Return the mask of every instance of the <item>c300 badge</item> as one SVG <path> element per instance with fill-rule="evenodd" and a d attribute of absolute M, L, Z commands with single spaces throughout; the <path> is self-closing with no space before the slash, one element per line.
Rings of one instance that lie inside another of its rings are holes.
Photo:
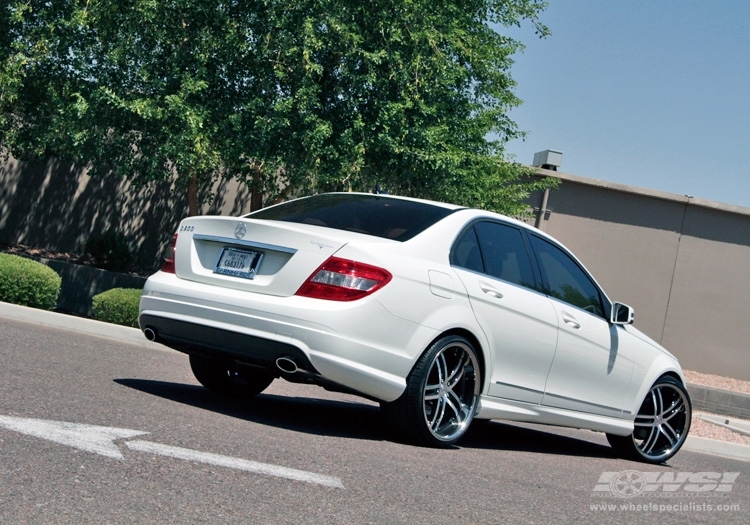
<path fill-rule="evenodd" d="M 247 226 L 243 223 L 239 223 L 236 227 L 234 231 L 234 234 L 237 239 L 242 239 L 245 235 L 247 231 Z"/>

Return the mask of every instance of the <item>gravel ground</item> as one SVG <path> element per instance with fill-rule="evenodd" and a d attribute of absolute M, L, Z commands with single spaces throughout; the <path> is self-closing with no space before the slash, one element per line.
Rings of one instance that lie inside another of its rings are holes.
<path fill-rule="evenodd" d="M 750 437 L 733 431 L 727 428 L 703 420 L 698 417 L 701 413 L 695 412 L 692 419 L 689 435 L 713 439 L 728 442 L 742 444 L 750 446 Z"/>
<path fill-rule="evenodd" d="M 693 414 L 690 432 L 690 435 L 720 440 L 735 443 L 750 445 L 750 437 L 738 433 L 721 426 L 699 419 L 700 411 Z M 683 371 L 687 382 L 698 385 L 744 393 L 750 395 L 750 382 L 715 375 L 707 374 L 691 371 Z"/>

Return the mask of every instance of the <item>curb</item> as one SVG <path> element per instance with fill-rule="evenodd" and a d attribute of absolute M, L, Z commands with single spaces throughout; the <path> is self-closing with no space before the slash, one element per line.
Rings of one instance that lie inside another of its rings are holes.
<path fill-rule="evenodd" d="M 173 351 L 162 345 L 148 341 L 139 329 L 99 321 L 60 313 L 0 302 L 0 318 L 8 319 L 41 325 L 115 340 L 148 347 L 154 349 Z"/>
<path fill-rule="evenodd" d="M 727 419 L 727 417 L 708 414 L 697 414 L 696 417 L 703 420 L 726 428 L 734 432 L 750 437 L 750 422 L 745 420 Z"/>
<path fill-rule="evenodd" d="M 750 445 L 745 445 L 736 443 L 732 443 L 706 438 L 688 435 L 682 448 L 684 450 L 695 452 L 704 453 L 731 459 L 750 462 Z"/>

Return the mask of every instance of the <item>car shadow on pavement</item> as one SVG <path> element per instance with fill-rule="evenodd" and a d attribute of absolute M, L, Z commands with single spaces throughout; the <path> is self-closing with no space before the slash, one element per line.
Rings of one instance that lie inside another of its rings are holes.
<path fill-rule="evenodd" d="M 399 442 L 396 438 L 386 431 L 377 406 L 364 403 L 263 393 L 246 401 L 242 401 L 218 395 L 201 386 L 153 380 L 128 378 L 113 380 L 118 384 L 161 398 L 232 417 L 260 424 L 316 435 L 351 438 L 363 440 Z M 562 435 L 535 428 L 529 428 L 520 424 L 495 421 L 475 421 L 474 425 L 454 448 L 488 449 L 597 458 L 616 458 L 611 447 L 584 439 Z"/>
<path fill-rule="evenodd" d="M 530 428 L 521 423 L 508 423 L 501 421 L 476 420 L 467 434 L 459 443 L 461 447 L 483 449 L 500 449 L 512 451 L 597 458 L 617 458 L 616 454 L 608 444 L 602 444 L 590 441 L 583 437 L 579 438 L 559 434 L 554 431 L 564 432 L 568 429 L 555 429 L 551 431 L 546 431 L 546 427 L 535 426 Z M 572 430 L 570 432 L 590 434 L 592 438 L 598 434 L 586 431 Z"/>
<path fill-rule="evenodd" d="M 129 378 L 113 380 L 119 384 L 152 395 L 187 405 L 260 424 L 312 434 L 368 440 L 385 440 L 387 436 L 382 427 L 378 407 L 361 403 L 303 397 L 283 396 L 265 393 L 247 400 L 238 400 L 218 395 L 201 386 L 161 381 Z"/>

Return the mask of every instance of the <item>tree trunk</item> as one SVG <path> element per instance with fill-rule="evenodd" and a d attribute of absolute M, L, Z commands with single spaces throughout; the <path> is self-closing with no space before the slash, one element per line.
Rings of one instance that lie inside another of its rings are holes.
<path fill-rule="evenodd" d="M 196 176 L 192 176 L 189 181 L 188 190 L 188 210 L 189 216 L 195 216 L 200 214 L 200 211 L 198 201 L 198 182 Z"/>
<path fill-rule="evenodd" d="M 253 175 L 253 181 L 251 193 L 250 204 L 250 212 L 255 211 L 261 209 L 263 206 L 263 194 L 262 189 L 260 171 L 256 169 Z"/>
<path fill-rule="evenodd" d="M 261 209 L 263 206 L 263 195 L 259 192 L 254 191 L 251 193 L 250 204 L 250 211 L 255 211 Z"/>

